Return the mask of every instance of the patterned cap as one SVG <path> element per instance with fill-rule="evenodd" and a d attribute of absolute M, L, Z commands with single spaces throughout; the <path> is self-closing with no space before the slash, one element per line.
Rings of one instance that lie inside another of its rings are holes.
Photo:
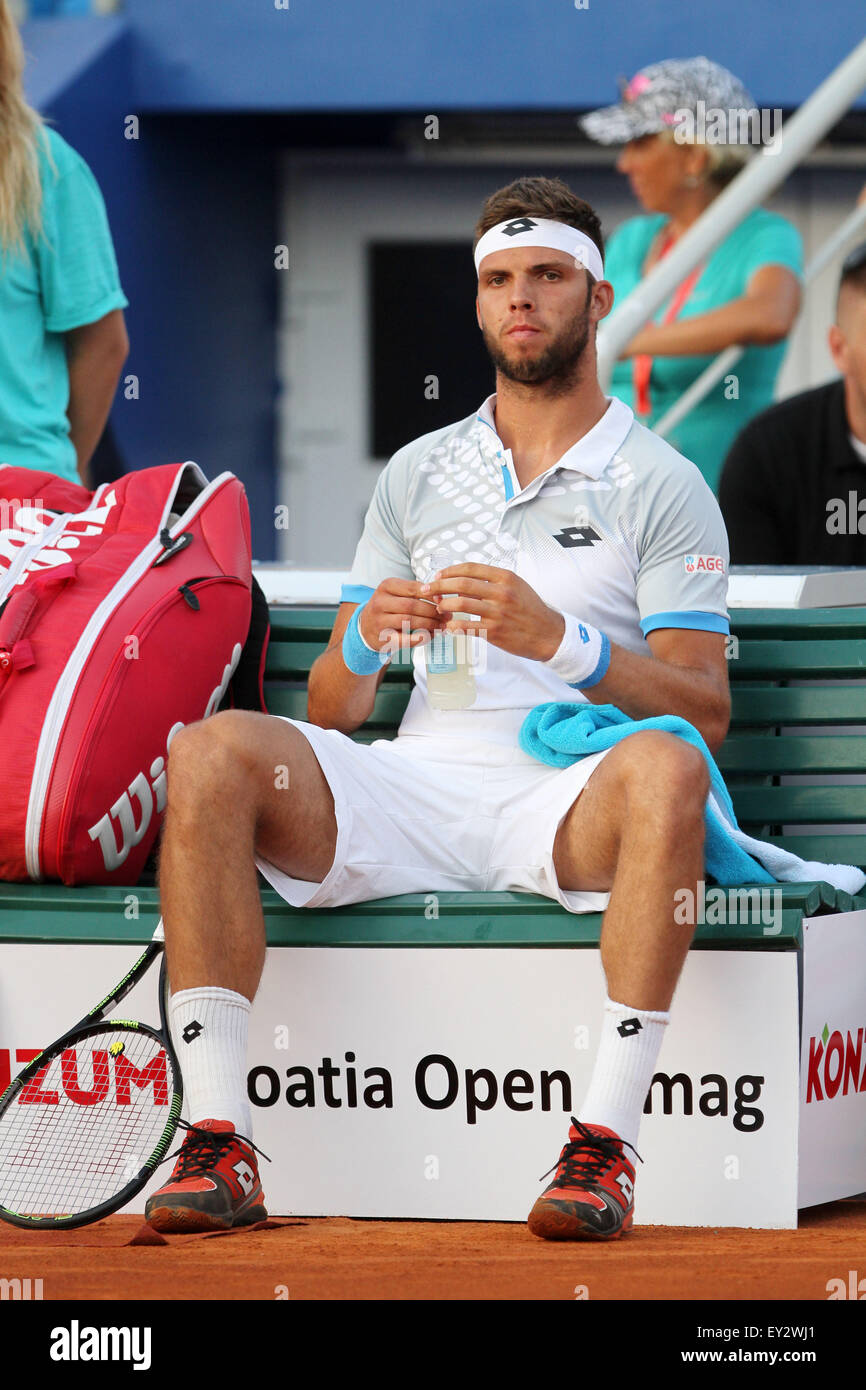
<path fill-rule="evenodd" d="M 699 100 L 707 114 L 711 110 L 726 112 L 754 108 L 753 98 L 735 76 L 723 67 L 702 56 L 689 59 L 669 59 L 643 68 L 629 81 L 620 78 L 622 102 L 592 112 L 580 118 L 578 123 L 590 138 L 602 144 L 624 144 L 643 135 L 658 133 L 678 124 L 677 113 L 687 111 L 697 115 Z"/>

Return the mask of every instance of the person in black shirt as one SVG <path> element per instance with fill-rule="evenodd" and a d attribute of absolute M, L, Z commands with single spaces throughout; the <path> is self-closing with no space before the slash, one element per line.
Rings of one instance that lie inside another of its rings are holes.
<path fill-rule="evenodd" d="M 835 320 L 829 331 L 829 347 L 842 378 L 776 404 L 754 417 L 738 435 L 726 458 L 718 497 L 729 534 L 731 564 L 866 566 L 866 246 L 864 242 L 848 256 L 842 268 Z"/>

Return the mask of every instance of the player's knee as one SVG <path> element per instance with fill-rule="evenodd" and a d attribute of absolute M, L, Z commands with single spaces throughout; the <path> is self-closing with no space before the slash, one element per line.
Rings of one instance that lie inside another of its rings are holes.
<path fill-rule="evenodd" d="M 693 817 L 696 811 L 702 812 L 710 786 L 707 764 L 701 752 L 676 735 L 660 730 L 649 730 L 632 736 L 620 746 L 630 755 L 624 759 L 623 773 L 629 800 L 633 805 L 642 803 L 653 808 L 656 814 L 666 812 L 673 817 Z"/>
<path fill-rule="evenodd" d="M 186 726 L 177 732 L 170 744 L 167 772 L 169 802 L 188 797 L 216 795 L 222 799 L 249 784 L 255 765 L 255 742 L 252 729 L 243 717 L 247 712 L 228 710 Z"/>

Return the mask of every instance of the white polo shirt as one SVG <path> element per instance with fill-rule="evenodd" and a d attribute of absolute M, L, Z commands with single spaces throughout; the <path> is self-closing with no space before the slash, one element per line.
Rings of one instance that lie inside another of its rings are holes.
<path fill-rule="evenodd" d="M 493 394 L 473 416 L 417 439 L 395 453 L 380 475 L 341 601 L 363 602 L 385 578 L 425 579 L 433 551 L 443 548 L 468 561 L 514 569 L 549 606 L 595 625 L 614 643 L 650 656 L 645 634 L 659 628 L 687 628 L 727 633 L 727 536 L 717 500 L 695 466 L 634 419 L 631 409 L 613 397 L 599 422 L 548 469 L 521 490 L 511 455 L 497 435 Z M 427 700 L 425 655 L 419 648 L 413 654 L 415 684 L 399 733 L 465 735 L 496 742 L 516 743 L 520 726 L 531 707 L 549 701 L 583 702 L 588 698 L 536 660 L 513 655 L 477 638 L 476 701 L 465 711 L 434 711 Z"/>

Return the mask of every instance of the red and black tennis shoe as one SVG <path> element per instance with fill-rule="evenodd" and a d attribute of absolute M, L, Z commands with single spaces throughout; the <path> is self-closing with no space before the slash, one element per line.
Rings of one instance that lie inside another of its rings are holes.
<path fill-rule="evenodd" d="M 187 1131 L 182 1147 L 177 1153 L 177 1162 L 168 1182 L 147 1200 L 145 1217 L 150 1226 L 161 1232 L 176 1233 L 223 1230 L 264 1220 L 267 1214 L 255 1156 L 258 1151 L 251 1142 L 237 1135 L 231 1122 L 206 1119 L 195 1125 L 181 1124 Z"/>
<path fill-rule="evenodd" d="M 633 1147 L 608 1128 L 583 1124 L 572 1117 L 569 1138 L 555 1166 L 555 1177 L 535 1203 L 528 1219 L 529 1230 L 535 1235 L 549 1240 L 612 1240 L 630 1229 L 633 1221 L 634 1165 L 625 1157 L 624 1149 Z"/>

